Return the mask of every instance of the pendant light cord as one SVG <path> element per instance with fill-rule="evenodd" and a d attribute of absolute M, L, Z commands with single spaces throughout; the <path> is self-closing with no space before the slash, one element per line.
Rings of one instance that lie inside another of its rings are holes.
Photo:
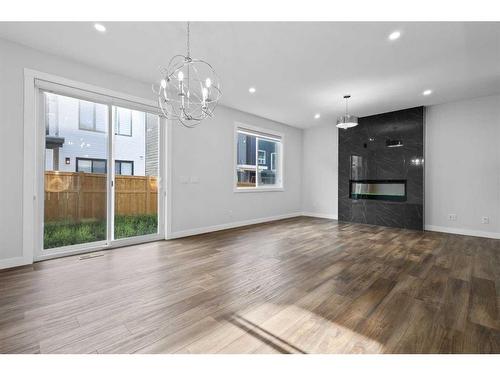
<path fill-rule="evenodd" d="M 190 96 L 189 98 L 190 90 L 190 66 L 188 63 L 187 68 L 187 104 L 188 108 L 190 104 Z M 188 20 L 187 25 L 187 58 L 190 59 L 190 23 Z"/>
<path fill-rule="evenodd" d="M 187 57 L 190 57 L 190 23 L 188 20 L 187 25 Z"/>

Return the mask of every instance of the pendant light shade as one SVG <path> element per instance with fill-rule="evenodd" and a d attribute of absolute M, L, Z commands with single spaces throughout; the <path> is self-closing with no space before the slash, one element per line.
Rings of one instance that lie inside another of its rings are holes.
<path fill-rule="evenodd" d="M 338 117 L 336 126 L 340 128 L 345 129 L 357 126 L 358 124 L 358 117 L 351 115 L 344 115 Z"/>
<path fill-rule="evenodd" d="M 336 125 L 337 127 L 342 129 L 346 129 L 354 127 L 358 125 L 358 117 L 351 115 L 348 114 L 348 100 L 350 97 L 350 95 L 345 95 L 344 98 L 346 101 L 346 111 L 344 115 L 338 117 Z"/>

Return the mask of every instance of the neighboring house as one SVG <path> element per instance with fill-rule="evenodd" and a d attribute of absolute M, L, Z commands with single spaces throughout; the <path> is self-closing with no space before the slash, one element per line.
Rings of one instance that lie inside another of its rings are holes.
<path fill-rule="evenodd" d="M 257 140 L 256 136 L 239 133 L 237 147 L 237 169 L 239 186 L 253 186 L 255 182 L 256 163 L 257 164 L 261 175 L 261 180 L 263 184 L 274 184 L 276 180 L 277 147 L 275 142 L 261 139 Z M 256 155 L 256 147 L 258 147 L 258 151 Z"/>
<path fill-rule="evenodd" d="M 70 172 L 103 173 L 107 171 L 108 138 L 107 134 L 108 106 L 55 94 L 47 93 L 46 98 L 47 113 L 46 124 L 46 170 L 56 170 Z M 115 122 L 115 168 L 116 174 L 127 175 L 157 175 L 158 163 L 158 116 L 113 106 Z"/>
<path fill-rule="evenodd" d="M 158 161 L 160 157 L 159 152 L 159 131 L 158 116 L 153 114 L 147 113 L 146 116 L 146 154 L 145 167 L 146 175 L 151 176 L 158 176 Z"/>

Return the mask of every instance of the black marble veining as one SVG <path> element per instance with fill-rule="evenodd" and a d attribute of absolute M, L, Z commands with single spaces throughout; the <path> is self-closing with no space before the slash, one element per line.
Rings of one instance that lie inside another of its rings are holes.
<path fill-rule="evenodd" d="M 419 230 L 423 230 L 423 202 L 424 198 L 423 171 L 423 143 L 424 107 L 418 107 L 403 110 L 359 118 L 359 126 L 339 131 L 339 176 L 338 199 L 338 214 L 339 220 Z M 360 199 L 351 199 L 350 194 L 350 180 L 406 180 L 406 201 L 395 201 Z"/>

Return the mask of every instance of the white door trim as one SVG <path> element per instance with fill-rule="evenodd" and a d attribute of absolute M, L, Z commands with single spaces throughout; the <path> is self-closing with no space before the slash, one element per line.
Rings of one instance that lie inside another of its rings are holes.
<path fill-rule="evenodd" d="M 38 214 L 39 200 L 44 198 L 38 191 L 40 183 L 38 174 L 39 154 L 39 128 L 37 118 L 39 112 L 37 103 L 39 90 L 36 86 L 36 81 L 43 81 L 43 85 L 49 86 L 53 84 L 64 86 L 68 92 L 87 91 L 91 94 L 107 96 L 114 105 L 120 105 L 142 110 L 149 109 L 149 112 L 157 107 L 155 101 L 134 96 L 72 80 L 43 72 L 25 68 L 24 73 L 24 132 L 23 153 L 24 157 L 23 170 L 23 252 L 22 260 L 16 257 L 16 262 L 11 266 L 16 266 L 33 263 L 33 261 L 47 259 L 55 255 L 37 256 L 36 251 L 39 241 L 38 228 L 42 227 Z M 161 119 L 160 128 L 160 165 L 163 178 L 159 185 L 163 187 L 159 201 L 164 214 L 160 216 L 159 226 L 160 230 L 158 235 L 116 241 L 112 244 L 108 244 L 106 248 L 124 246 L 136 243 L 164 239 L 169 237 L 171 224 L 171 141 L 171 123 Z M 71 248 L 63 255 L 70 255 L 84 250 L 76 248 Z M 64 254 L 56 254 L 60 256 Z"/>

